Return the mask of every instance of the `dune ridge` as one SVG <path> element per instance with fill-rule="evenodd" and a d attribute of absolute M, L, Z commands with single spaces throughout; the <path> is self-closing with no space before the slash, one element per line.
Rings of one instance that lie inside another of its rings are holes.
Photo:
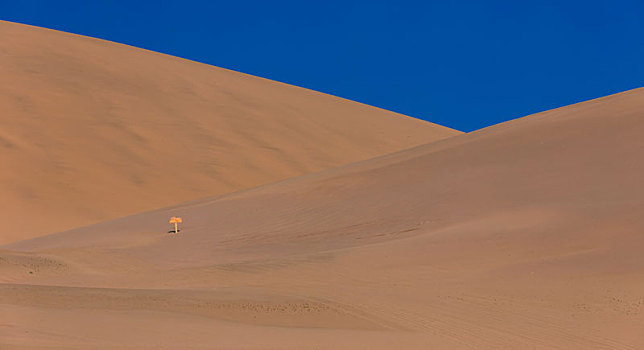
<path fill-rule="evenodd" d="M 208 196 L 232 192 L 365 159 L 459 134 L 454 130 L 373 107 L 301 88 L 174 57 L 107 41 L 9 22 L 0 21 L 0 75 L 5 83 L 0 86 L 0 163 L 5 165 L 0 172 L 0 211 L 12 220 L 6 221 L 0 244 L 30 238 Z"/>
<path fill-rule="evenodd" d="M 463 349 L 638 349 L 644 347 L 644 286 L 643 231 L 644 189 L 639 185 L 644 175 L 644 89 L 638 89 L 502 123 L 485 129 L 368 160 L 219 197 L 211 197 L 40 238 L 3 246 L 2 256 L 11 256 L 16 266 L 29 256 L 32 261 L 57 261 L 67 267 L 63 270 L 51 268 L 28 274 L 28 267 L 6 267 L 16 272 L 1 281 L 0 300 L 12 300 L 1 306 L 14 322 L 5 332 L 6 344 L 16 346 L 35 344 L 104 348 L 113 344 L 116 334 L 126 334 L 129 347 L 150 347 L 150 339 L 162 339 L 161 347 L 282 348 L 356 349 L 424 348 Z M 167 218 L 176 214 L 184 219 L 181 235 L 168 235 Z M 61 310 L 72 294 L 83 298 L 86 309 Z M 54 321 L 62 319 L 92 337 L 69 338 L 75 333 Z M 294 305 L 294 313 L 282 312 L 269 300 L 278 300 Z M 140 297 L 141 309 L 123 311 L 124 305 Z M 127 329 L 140 322 L 152 326 L 135 334 Z M 301 300 L 308 300 L 319 311 L 304 311 Z M 231 296 L 236 301 L 221 315 L 217 305 L 229 305 Z M 314 324 L 297 312 L 314 312 Z M 160 314 L 159 295 L 164 295 L 167 305 Z M 89 312 L 100 310 L 100 319 L 90 319 Z M 20 336 L 24 330 L 37 332 L 30 338 Z M 107 322 L 111 325 L 98 333 L 96 326 Z M 236 306 L 245 304 L 258 308 L 250 311 Z M 37 297 L 43 293 L 51 296 L 46 302 Z"/>

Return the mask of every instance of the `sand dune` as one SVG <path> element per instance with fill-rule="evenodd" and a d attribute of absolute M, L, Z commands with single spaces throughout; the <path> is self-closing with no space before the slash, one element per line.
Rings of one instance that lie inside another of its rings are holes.
<path fill-rule="evenodd" d="M 644 261 L 641 248 L 644 244 L 644 189 L 640 184 L 644 174 L 644 88 L 546 112 L 370 160 L 222 196 L 211 197 L 2 247 L 3 271 L 0 308 L 10 321 L 2 327 L 2 345 L 101 348 L 124 344 L 133 348 L 210 348 L 351 349 L 430 348 L 453 349 L 640 349 L 644 347 Z M 175 214 L 184 218 L 181 234 L 171 236 L 167 219 Z"/>
<path fill-rule="evenodd" d="M 0 243 L 43 235 L 206 196 L 226 193 L 381 155 L 458 134 L 453 130 L 372 107 L 304 89 L 124 45 L 35 27 L 0 21 L 0 133 L 0 198 L 0 212 L 12 221 L 6 221 Z"/>

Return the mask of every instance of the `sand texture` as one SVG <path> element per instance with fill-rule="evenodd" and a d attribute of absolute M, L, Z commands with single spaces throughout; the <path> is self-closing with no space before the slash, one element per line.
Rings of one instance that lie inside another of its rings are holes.
<path fill-rule="evenodd" d="M 454 130 L 336 97 L 219 68 L 111 42 L 40 28 L 0 21 L 0 194 L 0 211 L 5 219 L 0 244 L 48 234 L 204 197 L 232 192 L 381 155 L 459 134 Z"/>
<path fill-rule="evenodd" d="M 7 349 L 435 349 L 644 349 L 644 168 L 644 88 L 537 114 L 384 156 L 235 193 L 206 198 L 0 247 L 0 345 Z M 183 217 L 180 234 L 170 234 L 169 216 Z"/>

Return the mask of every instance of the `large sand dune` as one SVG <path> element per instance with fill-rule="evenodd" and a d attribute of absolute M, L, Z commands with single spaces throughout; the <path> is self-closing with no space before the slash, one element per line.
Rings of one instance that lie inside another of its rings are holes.
<path fill-rule="evenodd" d="M 108 348 L 360 349 L 644 349 L 644 215 L 644 161 L 644 90 L 640 89 L 546 112 L 378 158 L 218 197 L 208 198 L 2 247 L 0 309 L 4 317 L 0 331 L 3 347 Z M 168 234 L 168 217 L 180 215 L 185 220 L 178 235 Z"/>
<path fill-rule="evenodd" d="M 453 130 L 347 100 L 219 68 L 106 41 L 8 22 L 0 21 L 0 174 L 0 211 L 5 218 L 0 243 L 43 235 L 206 196 L 226 193 L 381 155 L 458 134 Z"/>

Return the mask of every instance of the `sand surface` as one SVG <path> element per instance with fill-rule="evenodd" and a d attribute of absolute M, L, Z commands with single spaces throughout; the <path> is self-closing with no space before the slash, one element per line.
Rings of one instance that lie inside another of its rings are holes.
<path fill-rule="evenodd" d="M 0 247 L 0 346 L 9 349 L 129 349 L 644 349 L 644 185 L 644 88 L 545 112 L 384 156 L 235 193 L 208 198 Z M 168 217 L 181 216 L 184 222 L 178 235 L 169 234 Z"/>
<path fill-rule="evenodd" d="M 223 69 L 111 42 L 40 28 L 0 21 L 0 184 L 0 211 L 5 219 L 0 244 L 48 234 L 207 196 L 232 192 L 381 155 L 455 135 L 460 132 L 355 102 Z"/>

